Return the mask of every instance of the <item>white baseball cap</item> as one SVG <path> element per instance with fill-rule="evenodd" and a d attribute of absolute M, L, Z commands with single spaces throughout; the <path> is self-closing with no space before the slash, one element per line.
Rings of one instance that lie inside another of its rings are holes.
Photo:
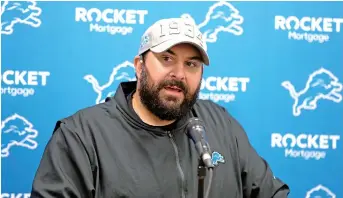
<path fill-rule="evenodd" d="M 191 44 L 197 48 L 200 52 L 205 65 L 209 65 L 209 58 L 208 56 L 206 42 L 204 42 L 202 34 L 197 26 L 194 21 L 189 19 L 183 18 L 170 18 L 166 19 L 162 19 L 156 22 L 146 30 L 142 37 L 138 54 L 139 55 L 149 50 L 150 50 L 156 53 L 160 53 L 165 51 L 178 44 L 185 43 Z"/>

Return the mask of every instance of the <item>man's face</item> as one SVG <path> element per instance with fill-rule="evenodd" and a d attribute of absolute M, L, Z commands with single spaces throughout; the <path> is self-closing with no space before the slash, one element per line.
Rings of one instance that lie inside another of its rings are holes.
<path fill-rule="evenodd" d="M 162 120 L 173 120 L 179 118 L 189 111 L 195 102 L 199 93 L 203 68 L 200 53 L 193 46 L 186 44 L 181 44 L 175 46 L 166 52 L 158 53 L 148 52 L 145 58 L 138 80 L 139 85 L 138 90 L 142 103 L 153 113 Z"/>

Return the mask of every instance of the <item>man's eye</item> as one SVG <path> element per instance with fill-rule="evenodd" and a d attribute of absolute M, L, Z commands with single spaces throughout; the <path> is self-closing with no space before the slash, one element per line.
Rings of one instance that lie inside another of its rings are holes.
<path fill-rule="evenodd" d="M 167 56 L 164 56 L 161 58 L 165 61 L 171 61 L 172 59 L 171 58 Z"/>
<path fill-rule="evenodd" d="M 200 64 L 202 63 L 193 61 L 189 61 L 185 64 L 187 64 L 187 66 L 192 67 L 198 67 L 202 65 Z"/>

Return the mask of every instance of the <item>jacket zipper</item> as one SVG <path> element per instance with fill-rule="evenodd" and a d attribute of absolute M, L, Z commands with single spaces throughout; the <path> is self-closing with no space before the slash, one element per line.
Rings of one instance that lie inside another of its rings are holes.
<path fill-rule="evenodd" d="M 184 182 L 185 178 L 184 173 L 181 167 L 179 155 L 177 147 L 175 141 L 174 142 L 173 136 L 170 131 L 167 131 L 167 133 L 169 137 L 169 139 L 170 139 L 174 149 L 176 157 L 176 161 L 177 167 L 179 171 L 181 178 L 181 186 L 182 198 L 185 198 Z"/>

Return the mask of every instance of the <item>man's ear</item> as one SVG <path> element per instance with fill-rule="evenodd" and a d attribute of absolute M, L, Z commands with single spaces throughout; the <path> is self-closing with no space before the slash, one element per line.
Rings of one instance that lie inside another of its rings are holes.
<path fill-rule="evenodd" d="M 139 57 L 138 55 L 134 57 L 134 65 L 136 72 L 136 77 L 138 81 L 138 77 L 139 79 L 141 74 L 143 61 L 142 62 L 140 55 Z"/>

